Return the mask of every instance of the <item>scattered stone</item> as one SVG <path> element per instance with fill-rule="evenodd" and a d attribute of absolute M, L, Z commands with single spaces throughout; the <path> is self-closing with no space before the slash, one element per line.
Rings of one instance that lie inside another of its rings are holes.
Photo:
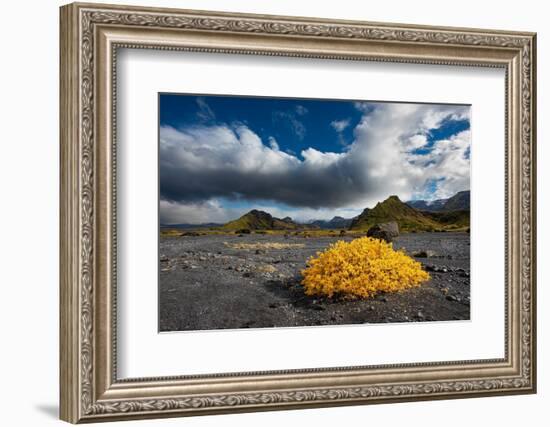
<path fill-rule="evenodd" d="M 243 272 L 243 277 L 249 278 L 254 276 L 253 275 L 251 272 L 250 272 L 245 272 L 244 274 Z"/>
<path fill-rule="evenodd" d="M 424 315 L 422 311 L 418 311 L 416 315 L 417 318 L 420 319 L 424 319 L 425 316 Z"/>
<path fill-rule="evenodd" d="M 432 258 L 437 257 L 437 255 L 435 251 L 429 250 L 423 250 L 415 252 L 411 255 L 414 257 L 421 258 Z"/>
<path fill-rule="evenodd" d="M 200 233 L 193 231 L 185 231 L 187 232 L 182 232 L 180 235 L 180 237 L 196 237 L 201 235 Z"/>
<path fill-rule="evenodd" d="M 446 299 L 453 302 L 457 302 L 459 301 L 457 297 L 453 295 L 448 295 L 447 294 Z"/>
<path fill-rule="evenodd" d="M 399 229 L 398 224 L 394 221 L 390 222 L 377 224 L 369 228 L 367 232 L 367 236 L 383 240 L 387 242 L 392 242 L 395 238 L 399 236 Z"/>
<path fill-rule="evenodd" d="M 246 234 L 250 234 L 252 230 L 244 228 L 242 229 L 237 230 L 236 229 L 235 234 L 239 234 L 241 235 Z"/>
<path fill-rule="evenodd" d="M 424 266 L 426 270 L 426 271 L 430 271 L 437 272 L 445 273 L 449 272 L 449 268 L 448 268 L 444 266 L 438 266 L 430 264 L 425 264 Z"/>

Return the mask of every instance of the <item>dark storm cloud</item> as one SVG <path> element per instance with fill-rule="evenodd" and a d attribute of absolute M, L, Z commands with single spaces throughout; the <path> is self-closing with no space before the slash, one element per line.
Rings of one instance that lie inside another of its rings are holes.
<path fill-rule="evenodd" d="M 280 151 L 277 145 L 261 140 L 257 134 L 245 126 L 196 126 L 177 130 L 167 126 L 161 127 L 160 162 L 161 200 L 180 203 L 198 203 L 216 198 L 255 200 L 271 200 L 291 206 L 313 208 L 351 206 L 366 206 L 393 193 L 406 198 L 419 191 L 431 180 L 442 177 L 440 192 L 450 192 L 457 188 L 469 188 L 469 159 L 463 154 L 469 147 L 469 130 L 431 145 L 430 150 L 421 156 L 412 153 L 426 142 L 426 134 L 447 119 L 463 119 L 469 115 L 469 107 L 402 104 L 379 104 L 369 111 L 354 130 L 355 140 L 345 153 L 324 153 L 311 148 L 301 152 L 302 158 Z"/>

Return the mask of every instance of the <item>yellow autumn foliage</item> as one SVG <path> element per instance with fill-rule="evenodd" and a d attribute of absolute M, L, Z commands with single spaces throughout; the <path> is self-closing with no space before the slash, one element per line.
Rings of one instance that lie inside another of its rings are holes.
<path fill-rule="evenodd" d="M 366 298 L 370 297 L 379 292 L 393 292 L 417 286 L 430 279 L 430 275 L 421 268 L 421 264 L 407 255 L 401 250 L 394 250 L 391 243 L 368 237 L 363 237 L 347 242 L 342 240 L 338 241 L 322 252 L 318 252 L 316 257 L 311 257 L 307 262 L 307 266 L 302 272 L 303 278 L 302 282 L 306 295 L 321 295 L 331 297 L 336 294 L 343 294 Z"/>

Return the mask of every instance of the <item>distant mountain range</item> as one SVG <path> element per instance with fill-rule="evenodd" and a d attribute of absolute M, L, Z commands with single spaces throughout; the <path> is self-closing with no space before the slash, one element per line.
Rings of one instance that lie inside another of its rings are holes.
<path fill-rule="evenodd" d="M 182 223 L 184 224 L 162 224 L 161 223 L 160 228 L 181 229 L 201 229 L 214 228 L 223 226 L 223 224 L 219 223 L 210 223 L 192 224 L 188 224 Z"/>
<path fill-rule="evenodd" d="M 470 190 L 462 191 L 447 199 L 440 199 L 432 201 L 419 200 L 409 201 L 406 204 L 417 210 L 434 212 L 461 210 L 470 210 Z"/>
<path fill-rule="evenodd" d="M 309 225 L 315 226 L 322 229 L 348 229 L 351 224 L 353 220 L 352 218 L 344 218 L 340 216 L 335 216 L 330 220 L 316 220 L 309 223 Z"/>
<path fill-rule="evenodd" d="M 379 203 L 373 208 L 365 208 L 361 214 L 353 218 L 334 217 L 330 220 L 315 220 L 306 224 L 295 222 L 292 218 L 286 217 L 281 219 L 273 216 L 267 212 L 255 209 L 250 211 L 239 218 L 224 224 L 209 223 L 197 225 L 185 224 L 161 225 L 162 228 L 179 228 L 183 229 L 212 228 L 228 231 L 251 230 L 293 230 L 316 229 L 344 229 L 366 231 L 375 224 L 394 221 L 398 223 L 400 231 L 430 231 L 466 229 L 470 226 L 470 191 L 462 191 L 449 198 L 432 201 L 417 200 L 404 203 L 398 197 L 394 195 Z"/>

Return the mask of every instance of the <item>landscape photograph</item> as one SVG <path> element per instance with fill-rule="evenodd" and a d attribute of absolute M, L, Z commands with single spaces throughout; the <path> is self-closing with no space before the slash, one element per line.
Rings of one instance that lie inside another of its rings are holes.
<path fill-rule="evenodd" d="M 462 321 L 470 319 L 470 172 L 471 138 L 469 105 L 324 99 L 316 99 L 159 93 L 159 272 L 158 307 L 160 332 L 255 328 L 307 327 L 337 325 Z"/>

